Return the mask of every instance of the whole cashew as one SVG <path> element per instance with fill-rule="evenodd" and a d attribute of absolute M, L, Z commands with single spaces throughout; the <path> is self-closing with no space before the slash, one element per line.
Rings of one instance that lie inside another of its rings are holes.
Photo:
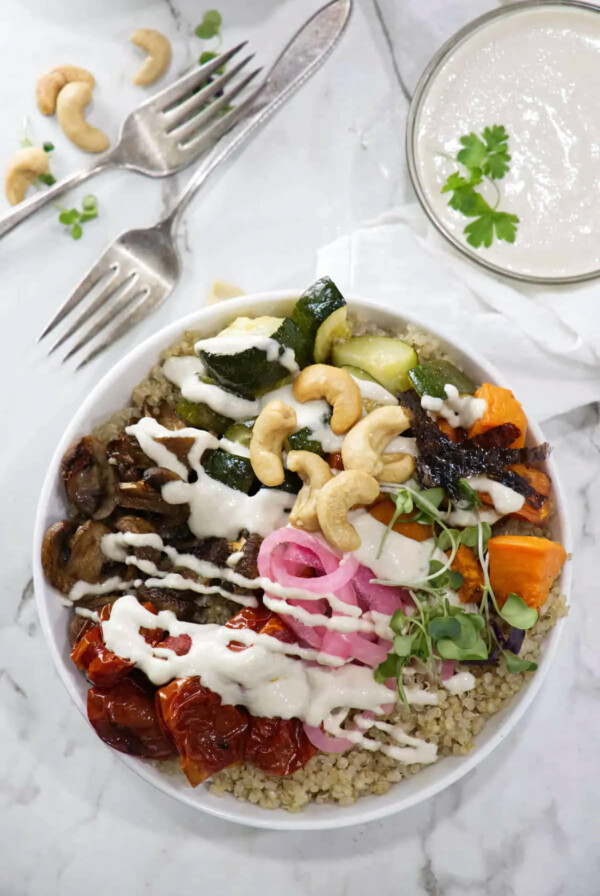
<path fill-rule="evenodd" d="M 92 89 L 95 85 L 95 79 L 89 71 L 73 65 L 58 66 L 41 76 L 38 80 L 36 90 L 38 110 L 44 115 L 49 116 L 55 113 L 58 94 L 66 84 L 75 81 L 87 83 Z"/>
<path fill-rule="evenodd" d="M 369 473 L 380 481 L 398 483 L 406 481 L 412 474 L 415 468 L 414 458 L 404 453 L 384 453 L 386 447 L 392 439 L 410 427 L 410 419 L 400 406 L 384 406 L 373 411 L 357 423 L 345 438 L 342 447 L 342 459 L 346 470 L 362 470 Z"/>
<path fill-rule="evenodd" d="M 290 451 L 287 456 L 287 468 L 299 474 L 304 484 L 297 496 L 295 503 L 289 516 L 290 525 L 312 532 L 319 530 L 319 524 L 317 512 L 317 499 L 320 490 L 333 476 L 331 469 L 325 460 L 313 452 L 298 450 L 300 451 Z"/>
<path fill-rule="evenodd" d="M 84 116 L 84 111 L 92 97 L 92 88 L 88 82 L 75 81 L 67 84 L 63 87 L 58 95 L 56 106 L 57 116 L 64 133 L 78 147 L 90 153 L 97 153 L 106 150 L 109 145 L 109 140 L 104 132 L 88 123 Z"/>
<path fill-rule="evenodd" d="M 168 69 L 171 59 L 171 43 L 163 34 L 156 30 L 143 28 L 132 33 L 130 37 L 131 42 L 147 52 L 148 56 L 132 79 L 134 84 L 145 86 L 153 83 Z"/>
<path fill-rule="evenodd" d="M 49 170 L 48 154 L 42 149 L 38 147 L 26 147 L 15 152 L 8 161 L 5 173 L 5 193 L 10 204 L 15 205 L 23 201 L 26 192 L 31 183 L 41 174 L 47 174 Z"/>
<path fill-rule="evenodd" d="M 317 511 L 320 528 L 330 544 L 344 552 L 357 550 L 361 544 L 361 538 L 347 518 L 348 511 L 354 504 L 370 504 L 379 496 L 379 485 L 376 479 L 368 473 L 358 470 L 347 470 L 340 473 L 323 486 L 317 497 Z"/>
<path fill-rule="evenodd" d="M 270 487 L 280 485 L 284 480 L 284 470 L 282 460 L 282 445 L 284 440 L 295 431 L 297 420 L 295 411 L 283 402 L 276 400 L 268 403 L 260 413 L 253 427 L 250 445 L 250 459 L 253 470 L 262 483 Z"/>
<path fill-rule="evenodd" d="M 347 371 L 326 364 L 315 364 L 304 369 L 294 382 L 293 391 L 294 397 L 300 402 L 321 398 L 325 398 L 333 408 L 333 413 L 331 421 L 331 429 L 336 434 L 342 434 L 346 432 L 360 419 L 362 412 L 362 400 L 359 387 Z"/>

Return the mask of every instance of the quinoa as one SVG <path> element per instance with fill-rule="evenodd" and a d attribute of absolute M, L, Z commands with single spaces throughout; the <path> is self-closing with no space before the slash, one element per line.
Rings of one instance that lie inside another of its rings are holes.
<path fill-rule="evenodd" d="M 372 752 L 358 746 L 341 754 L 318 753 L 300 770 L 286 777 L 271 776 L 250 763 L 234 765 L 214 775 L 207 784 L 212 794 L 220 795 L 231 794 L 241 801 L 247 801 L 266 809 L 283 809 L 297 813 L 313 802 L 349 806 L 362 796 L 386 794 L 393 785 L 427 767 L 417 764 L 405 765 L 380 752 Z M 436 744 L 439 758 L 468 754 L 487 719 L 507 706 L 512 699 L 536 672 L 509 673 L 502 656 L 497 666 L 457 666 L 457 671 L 467 667 L 476 679 L 476 687 L 458 696 L 452 695 L 441 686 L 429 689 L 439 697 L 437 705 L 402 707 L 383 720 L 400 725 L 411 735 Z M 161 360 L 133 390 L 131 406 L 118 411 L 94 430 L 94 434 L 104 442 L 120 433 L 126 424 L 140 416 L 144 403 L 156 410 L 163 400 L 175 406 L 179 390 L 163 375 L 162 364 L 168 357 L 194 354 L 194 343 L 205 335 L 197 331 L 186 331 L 182 337 L 161 353 Z M 535 625 L 527 633 L 519 656 L 534 661 L 539 660 L 547 634 L 560 618 L 569 613 L 566 599 L 556 581 Z M 394 333 L 396 337 L 413 344 L 421 360 L 441 358 L 457 363 L 456 355 L 442 347 L 437 338 L 410 324 Z M 224 624 L 239 607 L 219 596 L 207 600 L 202 622 Z M 527 522 L 506 518 L 495 525 L 494 534 L 547 536 L 549 532 Z M 390 335 L 388 331 L 370 323 L 365 317 L 354 315 L 350 318 L 353 335 Z M 178 759 L 155 763 L 164 773 L 181 775 Z M 376 731 L 369 736 L 389 742 L 389 736 Z M 556 510 L 552 507 L 548 522 L 551 527 Z M 421 676 L 417 675 L 415 681 L 422 685 Z"/>

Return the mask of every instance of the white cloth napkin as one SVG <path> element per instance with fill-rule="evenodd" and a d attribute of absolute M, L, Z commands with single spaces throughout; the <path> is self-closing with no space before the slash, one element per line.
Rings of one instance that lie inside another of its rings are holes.
<path fill-rule="evenodd" d="M 411 314 L 472 346 L 496 365 L 507 377 L 531 414 L 540 422 L 600 399 L 600 284 L 596 281 L 576 286 L 549 288 L 518 284 L 496 277 L 462 258 L 435 232 L 418 205 L 406 205 L 323 247 L 318 253 L 317 275 L 331 275 L 342 291 L 383 303 L 401 313 Z"/>

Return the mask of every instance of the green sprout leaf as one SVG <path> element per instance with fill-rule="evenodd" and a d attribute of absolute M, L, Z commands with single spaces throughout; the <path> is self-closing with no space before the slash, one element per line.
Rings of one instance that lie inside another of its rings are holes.
<path fill-rule="evenodd" d="M 56 178 L 50 173 L 43 173 L 37 176 L 37 180 L 47 186 L 53 186 L 56 182 Z"/>
<path fill-rule="evenodd" d="M 394 650 L 395 654 L 399 657 L 406 657 L 411 656 L 414 637 L 411 635 L 395 635 L 393 642 Z"/>
<path fill-rule="evenodd" d="M 70 233 L 71 232 L 72 239 L 77 240 L 81 238 L 83 231 L 81 226 L 78 222 L 72 226 Z"/>
<path fill-rule="evenodd" d="M 77 209 L 73 208 L 73 209 L 63 211 L 59 215 L 59 222 L 67 226 L 71 225 L 79 221 L 80 214 Z"/>
<path fill-rule="evenodd" d="M 375 680 L 379 683 L 383 683 L 390 678 L 395 678 L 397 675 L 399 657 L 394 653 L 389 653 L 385 661 L 382 662 L 374 671 Z"/>
<path fill-rule="evenodd" d="M 510 673 L 517 673 L 525 671 L 535 671 L 538 667 L 536 663 L 517 656 L 511 652 L 504 649 L 502 652 L 505 658 L 507 670 Z"/>
<path fill-rule="evenodd" d="M 458 480 L 458 489 L 462 499 L 464 500 L 469 507 L 478 507 L 482 506 L 482 502 L 476 490 L 472 488 L 467 479 L 462 478 Z"/>
<path fill-rule="evenodd" d="M 461 635 L 461 626 L 457 617 L 440 616 L 431 620 L 428 626 L 428 632 L 433 639 L 437 641 L 438 639 L 445 638 L 455 639 Z"/>
<path fill-rule="evenodd" d="M 55 148 L 53 143 L 49 142 L 44 142 L 42 145 L 43 150 L 47 153 L 53 152 Z"/>
<path fill-rule="evenodd" d="M 514 593 L 510 593 L 500 611 L 501 617 L 510 625 L 515 628 L 523 630 L 527 630 L 534 626 L 538 618 L 538 613 L 536 609 L 529 607 L 521 597 Z"/>
<path fill-rule="evenodd" d="M 214 37 L 218 37 L 220 34 L 220 30 L 222 23 L 222 16 L 217 10 L 210 10 L 205 13 L 202 21 L 195 29 L 196 36 L 204 40 L 208 40 Z"/>
<path fill-rule="evenodd" d="M 199 58 L 200 64 L 204 64 L 216 58 L 218 54 L 214 52 L 206 50 L 202 52 Z"/>
<path fill-rule="evenodd" d="M 397 609 L 394 613 L 390 621 L 390 627 L 394 633 L 399 635 L 403 633 L 403 630 L 407 622 L 407 618 L 401 609 Z"/>
<path fill-rule="evenodd" d="M 67 227 L 67 231 L 74 240 L 80 240 L 83 234 L 83 225 L 87 222 L 98 217 L 97 198 L 92 195 L 86 195 L 82 201 L 82 210 L 75 208 L 67 209 L 57 204 L 59 212 L 59 222 Z"/>
<path fill-rule="evenodd" d="M 460 543 L 471 548 L 477 548 L 479 543 L 479 526 L 467 526 L 460 534 Z M 482 549 L 484 554 L 486 551 L 488 541 L 492 534 L 491 527 L 489 523 L 484 522 L 480 524 L 482 532 Z"/>

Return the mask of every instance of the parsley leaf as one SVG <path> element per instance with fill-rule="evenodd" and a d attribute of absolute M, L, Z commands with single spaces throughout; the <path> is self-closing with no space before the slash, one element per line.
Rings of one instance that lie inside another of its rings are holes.
<path fill-rule="evenodd" d="M 509 170 L 511 157 L 508 151 L 508 135 L 503 125 L 495 125 L 485 128 L 480 136 L 472 132 L 459 138 L 462 148 L 457 154 L 456 160 L 467 169 L 468 177 L 463 176 L 459 171 L 451 173 L 441 189 L 441 193 L 452 192 L 448 205 L 459 213 L 474 219 L 463 230 L 469 244 L 477 249 L 482 247 L 489 248 L 495 238 L 510 243 L 515 243 L 519 218 L 514 214 L 498 210 L 497 206 L 500 198 L 497 186 L 498 200 L 493 208 L 475 188 L 485 177 L 490 183 L 503 178 Z"/>

